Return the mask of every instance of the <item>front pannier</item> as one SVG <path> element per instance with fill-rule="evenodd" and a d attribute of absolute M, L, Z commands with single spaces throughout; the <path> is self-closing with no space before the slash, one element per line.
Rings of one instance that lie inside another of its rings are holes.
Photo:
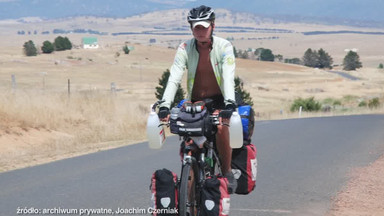
<path fill-rule="evenodd" d="M 206 179 L 203 186 L 201 194 L 201 207 L 200 216 L 220 216 L 229 215 L 230 207 L 230 196 L 228 193 L 228 181 L 226 178 L 214 176 Z"/>
<path fill-rule="evenodd" d="M 164 168 L 156 171 L 152 174 L 150 189 L 152 193 L 151 199 L 153 203 L 153 210 L 164 210 L 165 213 L 158 214 L 154 213 L 154 215 L 173 215 L 166 212 L 173 212 L 178 206 L 178 193 L 177 186 L 178 180 L 177 175 L 169 170 Z"/>

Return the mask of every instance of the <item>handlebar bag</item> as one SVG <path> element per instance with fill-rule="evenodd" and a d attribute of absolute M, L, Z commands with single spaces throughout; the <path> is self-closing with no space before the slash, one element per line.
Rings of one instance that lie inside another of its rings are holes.
<path fill-rule="evenodd" d="M 180 135 L 181 136 L 187 135 L 190 136 L 208 136 L 212 130 L 212 126 L 210 122 L 209 113 L 205 106 L 204 109 L 200 112 L 191 113 L 186 111 L 185 108 L 181 108 L 179 112 L 176 114 L 171 115 L 170 123 L 170 127 L 171 133 Z"/>

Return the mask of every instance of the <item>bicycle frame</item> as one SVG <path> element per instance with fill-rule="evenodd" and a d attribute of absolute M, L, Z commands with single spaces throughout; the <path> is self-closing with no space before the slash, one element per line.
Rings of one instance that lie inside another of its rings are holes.
<path fill-rule="evenodd" d="M 188 193 L 186 194 L 180 194 L 180 199 L 189 199 L 187 203 L 185 203 L 185 208 L 189 208 L 189 215 L 193 212 L 199 213 L 200 196 L 200 192 L 204 184 L 206 178 L 217 174 L 217 173 L 221 174 L 221 168 L 220 161 L 217 155 L 216 151 L 214 147 L 214 141 L 205 142 L 201 148 L 192 141 L 187 137 L 184 137 L 184 141 L 185 147 L 184 147 L 182 164 L 181 177 L 179 181 L 179 187 L 186 187 L 187 184 L 188 188 L 189 189 L 179 190 L 180 193 Z M 183 179 L 181 178 L 187 178 L 188 183 L 187 183 L 182 184 Z M 183 209 L 180 215 L 183 215 L 187 210 Z M 185 166 L 189 170 L 184 173 Z M 188 195 L 187 198 L 184 197 Z"/>

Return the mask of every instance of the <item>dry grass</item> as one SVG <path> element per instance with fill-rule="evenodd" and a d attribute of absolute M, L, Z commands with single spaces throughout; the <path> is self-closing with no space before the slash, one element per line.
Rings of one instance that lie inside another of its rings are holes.
<path fill-rule="evenodd" d="M 2 94 L 0 98 L 0 113 L 7 118 L 8 122 L 13 122 L 19 127 L 25 130 L 29 128 L 55 130 L 70 134 L 80 142 L 91 143 L 125 139 L 131 139 L 139 135 L 138 131 L 144 128 L 147 109 L 146 111 L 141 104 L 135 102 L 127 103 L 122 100 L 116 95 L 98 91 L 87 91 L 74 93 L 68 98 L 68 94 L 31 92 L 19 91 L 13 94 Z M 2 122 L 0 127 L 5 128 L 10 126 L 7 122 Z"/>
<path fill-rule="evenodd" d="M 128 102 L 117 95 L 98 91 L 86 91 L 73 93 L 69 98 L 67 94 L 34 92 L 18 91 L 14 93 L 4 93 L 0 95 L 0 145 L 2 149 L 0 163 L 0 171 L 27 165 L 24 163 L 34 164 L 80 154 L 105 148 L 115 147 L 145 139 L 145 127 L 148 108 L 136 101 Z"/>

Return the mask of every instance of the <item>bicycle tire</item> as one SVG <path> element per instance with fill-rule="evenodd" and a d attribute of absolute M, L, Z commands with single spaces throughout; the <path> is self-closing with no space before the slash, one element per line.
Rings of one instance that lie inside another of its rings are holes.
<path fill-rule="evenodd" d="M 193 216 L 197 215 L 196 200 L 196 180 L 195 176 L 191 176 L 191 164 L 185 164 L 183 167 L 181 177 L 181 181 L 179 191 L 179 216 Z M 188 184 L 191 179 L 191 190 L 188 190 Z M 192 169 L 193 173 L 195 173 L 196 172 Z"/>

